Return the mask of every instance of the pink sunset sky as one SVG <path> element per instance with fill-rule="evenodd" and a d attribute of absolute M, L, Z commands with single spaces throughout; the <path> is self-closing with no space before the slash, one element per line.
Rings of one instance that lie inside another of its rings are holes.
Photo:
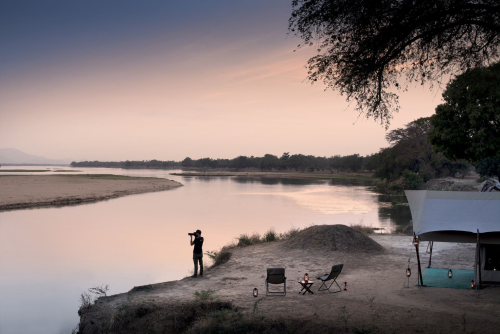
<path fill-rule="evenodd" d="M 384 127 L 370 119 L 360 117 L 338 92 L 328 90 L 321 84 L 310 85 L 306 80 L 307 70 L 303 67 L 314 52 L 314 47 L 294 50 L 301 40 L 287 34 L 288 19 L 291 12 L 291 1 L 184 1 L 177 3 L 156 1 L 134 2 L 106 2 L 90 1 L 85 2 L 49 1 L 39 4 L 35 1 L 4 1 L 0 6 L 0 147 L 13 147 L 28 153 L 56 159 L 69 158 L 75 160 L 181 160 L 186 157 L 234 158 L 239 155 L 260 156 L 269 153 L 280 156 L 284 152 L 323 156 L 374 153 L 387 145 Z M 400 95 L 401 112 L 394 115 L 389 131 L 418 118 L 432 115 L 437 104 L 441 103 L 441 92 L 417 85 Z"/>

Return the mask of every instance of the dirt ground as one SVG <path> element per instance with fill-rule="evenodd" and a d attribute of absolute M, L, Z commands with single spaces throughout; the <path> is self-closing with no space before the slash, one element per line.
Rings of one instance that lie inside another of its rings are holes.
<path fill-rule="evenodd" d="M 479 291 L 424 287 L 417 287 L 417 262 L 411 236 L 387 235 L 372 235 L 371 238 L 385 248 L 384 252 L 375 254 L 339 252 L 306 251 L 298 249 L 287 250 L 282 244 L 287 241 L 269 242 L 231 250 L 233 255 L 229 262 L 206 271 L 203 278 L 186 278 L 176 281 L 152 285 L 142 291 L 134 291 L 100 299 L 98 307 L 118 310 L 131 303 L 146 303 L 159 305 L 171 303 L 182 303 L 194 299 L 193 293 L 205 290 L 216 290 L 216 297 L 223 301 L 231 301 L 245 312 L 252 313 L 257 300 L 259 314 L 267 318 L 282 318 L 306 320 L 312 324 L 321 322 L 343 327 L 350 332 L 353 327 L 369 329 L 376 333 L 498 333 L 500 324 L 500 288 L 487 287 Z M 475 245 L 469 244 L 456 244 L 434 243 L 432 268 L 472 269 Z M 287 285 L 287 296 L 266 296 L 265 281 L 266 268 L 272 267 L 286 267 Z M 344 268 L 338 280 L 342 287 L 347 281 L 347 291 L 331 294 L 326 291 L 318 292 L 319 282 L 314 278 L 329 272 L 332 266 L 343 262 Z M 315 283 L 312 287 L 313 294 L 299 294 L 301 287 L 297 281 L 307 272 Z M 422 267 L 428 266 L 427 242 L 420 244 Z M 412 271 L 409 288 L 404 286 L 407 282 L 405 272 L 409 257 Z M 259 291 L 259 298 L 252 297 L 252 290 L 256 287 Z M 205 263 L 209 261 L 205 255 Z"/>
<path fill-rule="evenodd" d="M 171 180 L 156 178 L 142 178 L 108 175 L 26 175 L 0 176 L 0 211 L 34 207 L 71 205 L 86 202 L 94 202 L 134 194 L 167 190 L 183 185 Z"/>

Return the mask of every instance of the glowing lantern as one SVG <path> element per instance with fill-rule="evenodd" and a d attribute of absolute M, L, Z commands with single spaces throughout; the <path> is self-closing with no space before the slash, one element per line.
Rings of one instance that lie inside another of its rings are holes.
<path fill-rule="evenodd" d="M 414 235 L 413 243 L 415 247 L 418 247 L 419 245 L 419 241 L 416 235 Z"/>
<path fill-rule="evenodd" d="M 471 289 L 475 289 L 475 284 L 474 280 L 471 280 Z"/>
<path fill-rule="evenodd" d="M 448 277 L 451 278 L 452 278 L 453 274 L 452 270 L 450 269 L 448 273 Z"/>
<path fill-rule="evenodd" d="M 307 282 L 309 281 L 309 277 L 308 273 L 305 273 L 304 278 L 304 282 L 308 283 Z"/>
<path fill-rule="evenodd" d="M 408 279 L 411 275 L 411 269 L 408 267 L 406 271 L 406 275 Z"/>
<path fill-rule="evenodd" d="M 258 297 L 258 290 L 259 289 L 255 288 L 253 290 L 253 295 L 254 297 Z"/>

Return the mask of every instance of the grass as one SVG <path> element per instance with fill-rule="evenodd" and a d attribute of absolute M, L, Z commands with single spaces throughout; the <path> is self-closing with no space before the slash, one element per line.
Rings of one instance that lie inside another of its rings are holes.
<path fill-rule="evenodd" d="M 228 247 L 224 247 L 219 251 L 207 251 L 205 254 L 210 257 L 213 261 L 212 266 L 210 267 L 215 267 L 223 264 L 228 262 L 232 256 L 232 253 L 228 250 L 229 248 Z"/>
<path fill-rule="evenodd" d="M 359 224 L 351 224 L 350 227 L 356 230 L 366 234 L 373 234 L 374 232 L 374 228 L 366 226 Z"/>
<path fill-rule="evenodd" d="M 249 234 L 242 234 L 237 238 L 238 240 L 237 246 L 239 247 L 243 247 L 248 246 L 253 244 L 252 239 L 247 235 Z"/>
<path fill-rule="evenodd" d="M 197 301 L 211 301 L 215 299 L 214 295 L 216 292 L 216 290 L 201 290 L 200 292 L 196 291 L 193 295 Z"/>
<path fill-rule="evenodd" d="M 277 236 L 275 231 L 273 230 L 275 229 L 271 229 L 265 233 L 263 237 L 263 241 L 268 242 L 272 242 L 277 240 Z"/>

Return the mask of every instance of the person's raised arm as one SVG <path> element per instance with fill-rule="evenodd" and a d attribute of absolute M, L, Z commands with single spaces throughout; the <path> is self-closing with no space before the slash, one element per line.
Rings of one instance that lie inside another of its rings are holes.
<path fill-rule="evenodd" d="M 190 244 L 191 246 L 194 245 L 193 238 L 192 234 L 191 237 Z"/>

